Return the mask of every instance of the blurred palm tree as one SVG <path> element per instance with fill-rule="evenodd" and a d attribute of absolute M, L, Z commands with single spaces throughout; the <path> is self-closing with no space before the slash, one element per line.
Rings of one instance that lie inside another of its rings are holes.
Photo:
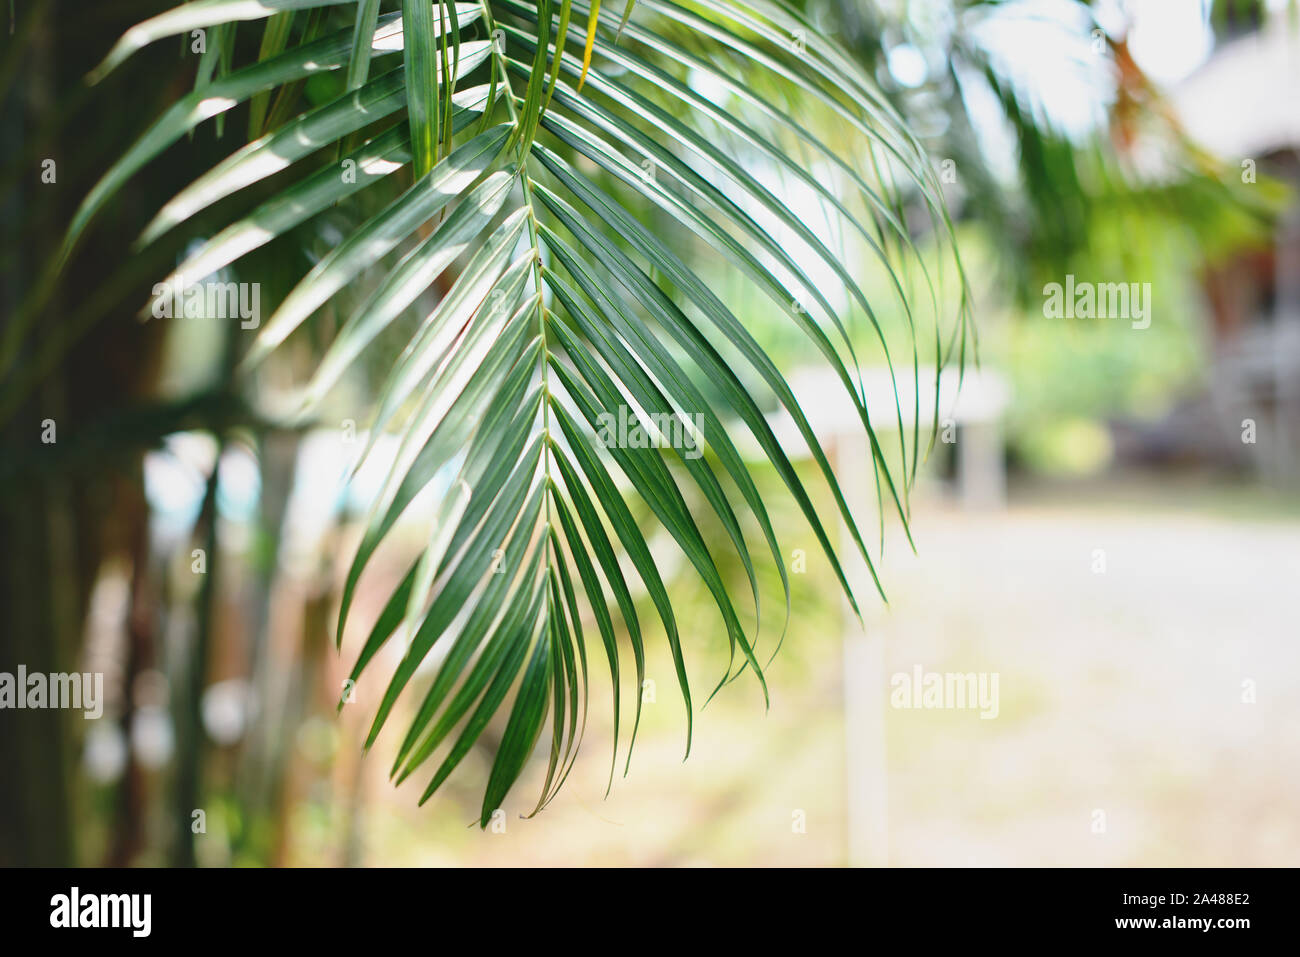
<path fill-rule="evenodd" d="M 965 0 L 927 4 L 863 3 L 858 0 L 805 0 L 804 7 L 822 22 L 835 24 L 842 43 L 881 83 L 882 91 L 916 131 L 931 154 L 951 160 L 954 216 L 982 225 L 993 237 L 1012 295 L 1023 304 L 1038 299 L 1043 282 L 1056 280 L 1082 261 L 1121 252 L 1140 257 L 1143 242 L 1113 243 L 1115 234 L 1156 236 L 1170 227 L 1189 234 L 1208 257 L 1264 236 L 1283 199 L 1275 183 L 1244 189 L 1236 166 L 1210 155 L 1187 137 L 1162 90 L 1141 70 L 1128 45 L 1129 18 L 1124 6 L 1091 0 L 1031 3 L 1020 0 Z M 1065 129 L 1008 48 L 1008 42 L 1057 52 L 1071 88 L 1094 100 L 1096 120 L 1080 128 Z M 1221 37 L 1262 23 L 1264 5 L 1258 0 L 1222 0 L 1204 5 L 1209 24 Z M 1006 138 L 1009 150 L 989 140 Z"/>
<path fill-rule="evenodd" d="M 732 648 L 733 664 L 711 690 L 764 664 L 682 490 L 688 486 L 724 529 L 759 601 L 751 536 L 757 533 L 789 596 L 786 563 L 752 473 L 731 436 L 742 426 L 776 471 L 821 542 L 827 563 L 853 603 L 841 563 L 802 476 L 794 470 L 764 417 L 770 402 L 794 414 L 861 557 L 871 565 L 856 518 L 849 513 L 827 458 L 774 361 L 712 289 L 706 261 L 736 270 L 772 300 L 819 350 L 857 406 L 875 451 L 881 492 L 904 523 L 919 443 L 901 438 L 892 465 L 874 436 L 846 323 L 877 321 L 844 248 L 770 184 L 773 170 L 797 177 L 891 277 L 927 241 L 956 256 L 934 172 L 869 78 L 795 11 L 756 1 L 713 5 L 705 10 L 649 2 L 601 17 L 598 2 L 433 4 L 410 0 L 385 14 L 379 2 L 201 0 L 141 21 L 121 39 L 91 78 L 100 81 L 157 40 L 178 36 L 198 59 L 197 79 L 85 194 L 60 244 L 42 242 L 29 267 L 11 269 L 16 296 L 0 349 L 5 427 L 26 451 L 11 460 L 7 481 L 30 495 L 37 472 L 72 474 L 29 436 L 40 390 L 80 351 L 83 332 L 140 287 L 140 278 L 168 277 L 154 288 L 154 307 L 199 279 L 255 283 L 275 308 L 251 344 L 226 325 L 212 387 L 176 407 L 131 409 L 121 421 L 75 422 L 61 446 L 90 459 L 101 443 L 137 470 L 140 447 L 199 426 L 224 443 L 251 426 L 260 443 L 311 423 L 323 400 L 369 345 L 380 354 L 377 409 L 364 455 L 385 428 L 398 428 L 398 450 L 341 594 L 338 641 L 367 561 L 423 487 L 444 491 L 428 543 L 372 627 L 349 681 L 397 634 L 407 644 L 366 743 L 370 744 L 435 641 L 441 654 L 433 686 L 423 695 L 392 769 L 399 780 L 442 753 L 424 797 L 432 795 L 500 711 L 505 713 L 479 821 L 486 824 L 526 762 L 548 721 L 551 761 L 535 811 L 553 796 L 571 766 L 587 709 L 585 625 L 593 626 L 609 669 L 619 751 L 620 675 L 628 656 L 642 682 L 646 625 L 634 610 L 633 591 L 647 588 L 674 657 L 689 722 L 692 695 L 672 604 L 647 541 L 648 532 L 623 502 L 625 481 L 679 546 L 710 592 Z M 213 642 L 212 604 L 220 554 L 215 463 L 192 536 L 208 558 L 185 662 L 172 671 L 177 743 L 174 862 L 190 864 L 186 808 L 198 807 L 204 746 L 200 707 Z M 921 196 L 930 226 L 919 232 L 899 219 L 891 181 L 873 181 L 830 149 L 779 101 L 746 89 L 747 75 L 730 74 L 677 39 L 696 27 L 708 30 L 710 52 L 741 58 L 747 73 L 762 74 L 812 100 L 857 131 L 861 151 Z M 142 254 L 72 320 L 53 319 L 108 220 L 114 234 L 137 208 L 161 207 L 134 245 Z M 218 118 L 218 133 L 246 128 L 248 145 L 219 161 L 164 204 L 130 201 L 141 170 L 178 150 L 188 159 L 209 149 L 193 135 L 202 120 Z M 266 369 L 278 362 L 292 371 L 303 340 L 314 355 L 306 384 L 289 401 L 267 401 Z M 790 152 L 796 140 L 843 171 L 830 186 L 810 175 Z M 144 399 L 150 368 L 132 362 L 127 384 L 84 380 L 91 394 L 105 388 Z M 831 271 L 851 308 L 832 302 L 810 265 Z M 71 620 L 85 607 L 98 558 L 80 580 Z M 946 324 L 943 337 L 965 340 L 965 308 Z M 895 278 L 896 301 L 915 326 L 921 317 Z M 277 289 L 277 276 L 313 260 L 301 279 Z M 247 103 L 247 123 L 219 125 L 231 108 Z M 23 23 L 35 35 L 47 28 L 34 10 Z M 66 858 L 67 846 L 17 855 Z M 641 703 L 630 708 L 629 752 Z M 20 256 L 19 230 L 11 231 L 11 255 Z M 28 604 L 49 609 L 38 589 Z"/>

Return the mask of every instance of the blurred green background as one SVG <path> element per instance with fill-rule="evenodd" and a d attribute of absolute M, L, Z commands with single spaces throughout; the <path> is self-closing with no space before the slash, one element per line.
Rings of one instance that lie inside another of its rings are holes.
<path fill-rule="evenodd" d="M 150 214 L 212 162 L 238 146 L 243 117 L 200 131 L 135 180 L 24 337 L 5 334 L 0 399 L 1 670 L 103 671 L 109 692 L 103 720 L 54 711 L 0 716 L 0 863 L 267 865 L 939 865 L 1293 865 L 1299 861 L 1300 648 L 1294 598 L 1300 577 L 1300 131 L 1300 26 L 1292 2 L 1169 0 L 1139 2 L 805 0 L 799 5 L 866 67 L 936 161 L 969 278 L 980 351 L 960 394 L 945 381 L 937 409 L 942 429 L 913 504 L 914 555 L 896 526 L 886 527 L 883 578 L 892 603 L 869 606 L 865 637 L 848 619 L 811 535 L 772 474 L 763 487 L 783 547 L 807 553 L 765 711 L 756 683 L 740 679 L 698 713 L 691 759 L 670 660 L 655 641 L 632 769 L 607 798 L 609 711 L 594 695 L 584 751 L 567 786 L 541 816 L 524 821 L 530 781 L 512 793 L 501 828 L 472 828 L 493 732 L 434 801 L 418 809 L 419 785 L 389 786 L 387 735 L 364 757 L 361 746 L 385 669 L 363 678 L 339 716 L 332 705 L 362 637 L 331 644 L 339 587 L 379 475 L 345 482 L 375 383 L 393 354 L 382 341 L 338 388 L 317 423 L 285 430 L 263 412 L 279 386 L 303 379 L 342 316 L 323 310 L 254 395 L 230 385 L 236 326 L 199 318 L 138 323 L 133 313 L 181 247 L 124 252 Z M 78 201 L 115 155 L 193 82 L 195 58 L 161 43 L 94 90 L 81 81 L 115 36 L 168 4 L 135 0 L 80 4 L 20 0 L 0 61 L 3 315 L 18 313 Z M 861 453 L 820 399 L 815 352 L 752 291 L 720 272 L 717 289 L 802 388 L 866 516 L 876 507 Z M 999 716 L 890 708 L 888 678 L 915 668 L 1000 675 Z M 1151 325 L 1046 316 L 1044 286 L 1067 279 L 1151 283 Z M 346 233 L 357 212 L 339 206 L 253 258 L 265 305 Z M 703 587 L 683 572 L 673 586 L 693 673 L 722 674 L 727 643 Z M 421 514 L 411 514 L 363 582 L 355 619 L 372 620 L 422 542 Z M 774 649 L 782 620 L 776 571 L 766 567 L 762 648 Z M 838 130 L 809 102 L 799 115 L 832 144 Z M 854 327 L 859 354 L 878 373 L 874 334 Z M 866 256 L 855 266 L 886 303 L 891 293 Z M 339 94 L 324 75 L 301 92 L 311 104 Z M 58 157 L 58 186 L 36 186 L 43 158 Z M 669 542 L 654 542 L 666 576 L 682 570 Z M 961 290 L 949 272 L 936 292 L 950 313 Z M 896 308 L 880 316 L 892 342 L 907 334 Z M 37 422 L 59 422 L 57 448 L 42 447 Z M 206 574 L 193 574 L 194 549 L 205 550 Z M 260 24 L 238 37 L 255 52 Z"/>

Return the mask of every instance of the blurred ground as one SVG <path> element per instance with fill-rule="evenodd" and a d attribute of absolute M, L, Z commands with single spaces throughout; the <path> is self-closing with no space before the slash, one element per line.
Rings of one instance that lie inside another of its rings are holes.
<path fill-rule="evenodd" d="M 924 558 L 894 562 L 896 605 L 889 631 L 889 669 L 1000 671 L 1001 714 L 987 722 L 968 712 L 893 711 L 889 717 L 891 863 L 1010 865 L 1294 865 L 1300 861 L 1300 833 L 1294 815 L 1300 796 L 1295 757 L 1300 751 L 1300 651 L 1294 600 L 1300 580 L 1300 523 L 1292 510 L 1279 515 L 1254 492 L 1153 482 L 1030 493 L 999 518 L 926 509 L 917 517 Z M 1106 833 L 1092 833 L 1092 812 L 1105 810 Z M 1245 681 L 1255 681 L 1257 704 L 1242 703 Z M 1092 571 L 1096 549 L 1105 551 L 1105 573 Z"/>
<path fill-rule="evenodd" d="M 1005 512 L 970 513 L 935 498 L 917 503 L 914 528 L 921 556 L 891 547 L 884 565 L 893 608 L 870 616 L 887 643 L 885 675 L 913 670 L 999 673 L 1000 715 L 983 721 L 974 710 L 887 711 L 888 860 L 891 865 L 1295 865 L 1300 862 L 1300 779 L 1295 758 L 1300 752 L 1300 650 L 1295 598 L 1300 582 L 1300 511 L 1296 502 L 1251 489 L 1177 479 L 1142 481 L 1017 487 Z M 773 706 L 766 717 L 754 682 L 739 680 L 697 715 L 692 758 L 682 765 L 683 717 L 666 662 L 652 659 L 649 674 L 660 676 L 656 703 L 647 705 L 630 775 L 602 802 L 608 766 L 607 702 L 594 700 L 586 745 L 569 784 L 539 819 L 519 820 L 531 791 L 527 781 L 511 797 L 505 834 L 472 828 L 474 784 L 416 810 L 417 786 L 393 792 L 383 779 L 383 753 L 368 773 L 361 860 L 387 864 L 805 865 L 846 863 L 845 745 L 839 635 L 803 633 L 795 620 L 790 653 L 769 670 Z M 1255 682 L 1256 704 L 1242 702 L 1246 681 Z M 1096 810 L 1105 811 L 1105 832 L 1093 833 Z M 1097 549 L 1105 551 L 1105 572 L 1093 572 Z M 313 841 L 295 841 L 309 863 Z M 793 827 L 801 810 L 805 833 Z"/>

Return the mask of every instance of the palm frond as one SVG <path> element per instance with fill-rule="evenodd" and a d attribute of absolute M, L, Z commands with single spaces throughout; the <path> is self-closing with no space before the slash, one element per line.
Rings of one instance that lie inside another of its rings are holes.
<path fill-rule="evenodd" d="M 399 17 L 366 0 L 319 22 L 341 26 L 295 46 L 286 25 L 297 10 L 346 6 L 341 0 L 196 0 L 134 27 L 108 54 L 99 76 L 151 41 L 193 29 L 268 19 L 260 61 L 228 71 L 205 57 L 196 88 L 158 119 L 88 195 L 69 229 L 63 257 L 127 179 L 203 121 L 253 100 L 256 137 L 166 204 L 140 237 L 148 244 L 226 199 L 280 175 L 288 184 L 192 250 L 170 279 L 204 277 L 390 176 L 408 185 L 315 264 L 276 309 L 242 359 L 249 376 L 319 310 L 376 269 L 380 278 L 347 317 L 301 394 L 303 412 L 315 409 L 358 357 L 412 309 L 422 317 L 379 392 L 366 460 L 380 431 L 396 430 L 398 448 L 343 585 L 337 635 L 341 645 L 365 569 L 420 491 L 436 481 L 451 490 L 439 500 L 428 543 L 369 630 L 351 675 L 356 680 L 391 641 L 406 645 L 369 728 L 368 748 L 436 645 L 440 662 L 396 753 L 392 775 L 400 781 L 439 757 L 422 801 L 437 791 L 499 712 L 505 721 L 481 805 L 484 826 L 518 777 L 550 722 L 550 759 L 535 813 L 555 795 L 573 765 L 587 717 L 589 635 L 598 635 L 610 676 L 615 722 L 611 780 L 618 758 L 625 629 L 638 684 L 645 679 L 647 633 L 628 576 L 635 572 L 664 631 L 686 708 L 689 754 L 693 703 L 683 636 L 644 529 L 623 497 L 629 487 L 705 585 L 724 627 L 732 659 L 712 693 L 748 669 L 767 691 L 758 644 L 762 563 L 777 567 L 790 620 L 790 573 L 753 470 L 770 467 L 796 500 L 848 602 L 859 605 L 827 521 L 839 519 L 882 594 L 875 564 L 826 450 L 779 366 L 717 291 L 718 268 L 743 276 L 804 334 L 849 398 L 870 445 L 878 491 L 906 529 L 923 424 L 908 428 L 897 386 L 889 422 L 872 422 L 858 360 L 865 348 L 891 369 L 899 354 L 942 367 L 968 329 L 965 295 L 955 316 L 940 315 L 935 264 L 959 263 L 938 184 L 923 150 L 860 69 L 795 11 L 767 0 L 722 0 L 705 6 L 648 0 L 614 11 L 580 0 L 403 1 Z M 345 71 L 342 95 L 281 123 L 264 106 L 277 90 L 327 71 Z M 787 411 L 811 454 L 821 488 L 809 488 L 767 421 L 773 406 Z M 621 414 L 657 435 L 676 423 L 690 439 L 627 448 L 602 433 Z M 737 601 L 717 559 L 724 549 L 738 555 L 754 604 Z M 817 124 L 848 128 L 859 140 L 855 154 L 830 149 Z M 696 517 L 703 508 L 726 538 L 710 542 Z M 641 714 L 638 694 L 627 749 L 629 760 Z M 829 491 L 833 508 L 821 515 L 814 501 Z M 903 219 L 904 203 L 921 212 L 920 223 Z M 401 66 L 372 64 L 401 51 Z M 898 431 L 897 448 L 877 433 Z"/>

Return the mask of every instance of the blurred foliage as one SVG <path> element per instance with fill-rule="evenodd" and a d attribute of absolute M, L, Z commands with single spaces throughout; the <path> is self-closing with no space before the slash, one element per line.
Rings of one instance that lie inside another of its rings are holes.
<path fill-rule="evenodd" d="M 220 580 L 219 638 L 248 651 L 269 626 L 272 591 L 293 607 L 284 648 L 263 650 L 255 677 L 303 672 L 302 685 L 272 682 L 258 691 L 281 719 L 282 746 L 257 755 L 276 768 L 264 781 L 248 773 L 250 745 L 209 746 L 193 758 L 207 798 L 209 840 L 198 844 L 201 864 L 350 863 L 367 859 L 362 834 L 369 827 L 385 857 L 421 855 L 409 838 L 417 824 L 369 797 L 359 753 L 365 725 L 333 717 L 332 700 L 340 667 L 332 651 L 311 644 L 337 600 L 327 569 L 283 571 L 281 515 L 272 494 L 237 516 L 219 497 L 206 530 L 196 509 L 166 555 L 139 554 L 130 529 L 146 527 L 139 456 L 178 432 L 211 434 L 254 457 L 262 487 L 284 430 L 249 398 L 224 389 L 228 342 L 206 321 L 134 323 L 153 279 L 184 258 L 189 238 L 210 236 L 232 211 L 248 211 L 283 187 L 285 176 L 257 183 L 225 209 L 201 214 L 190 237 L 175 237 L 136 257 L 124 253 L 158 204 L 244 140 L 246 116 L 202 126 L 136 180 L 75 264 L 76 288 L 53 293 L 38 281 L 74 208 L 110 156 L 119 155 L 145 122 L 192 86 L 197 63 L 169 43 L 147 50 L 93 93 L 81 81 L 109 37 L 167 4 L 135 0 L 87 5 L 46 1 L 18 7 L 17 32 L 0 65 L 6 143 L 3 269 L 3 487 L 12 627 L 4 650 L 68 670 L 80 660 L 83 621 L 102 563 L 125 556 L 156 575 L 156 596 L 131 585 L 130 621 L 152 600 L 164 610 L 150 635 L 157 657 L 129 664 L 135 670 L 167 666 L 161 648 L 185 643 L 197 596 L 185 555 L 206 533 L 219 534 L 228 560 Z M 1104 53 L 1082 68 L 1101 78 L 1098 123 L 1085 133 L 1060 128 L 1034 93 L 984 41 L 1024 5 L 993 0 L 922 3 L 800 0 L 795 4 L 852 52 L 932 157 L 953 162 L 947 197 L 979 303 L 983 359 L 1009 373 L 1017 393 L 1008 424 L 1019 462 L 1065 471 L 1090 469 L 1106 454 L 1099 422 L 1114 414 L 1157 417 L 1206 374 L 1200 270 L 1269 236 L 1272 217 L 1290 196 L 1267 177 L 1243 190 L 1236 167 L 1187 142 L 1162 95 L 1137 68 L 1121 34 L 1104 33 Z M 176 769 L 129 765 L 118 780 L 89 784 L 77 768 L 85 727 L 42 727 L 27 737 L 58 742 L 57 760 L 37 749 L 1 756 L 37 797 L 1 808 L 8 826 L 0 859 L 163 864 L 174 839 Z M 805 550 L 811 573 L 791 577 L 800 639 L 785 642 L 778 671 L 787 679 L 813 674 L 838 634 L 841 600 L 825 585 L 819 550 L 771 470 L 758 468 L 754 478 L 786 550 Z M 256 275 L 271 307 L 309 268 L 407 185 L 395 177 L 291 230 L 228 271 L 231 281 Z M 1157 291 L 1161 320 L 1132 335 L 1102 321 L 1064 324 L 1041 316 L 1042 286 L 1067 274 L 1139 276 Z M 666 38 L 785 107 L 839 152 L 850 140 L 821 105 L 802 100 L 683 24 L 663 24 Z M 934 281 L 940 314 L 957 307 L 953 283 L 942 283 L 932 228 L 904 171 L 884 164 L 873 171 L 892 186 L 921 256 L 900 272 L 909 299 L 925 300 Z M 413 310 L 393 323 L 321 407 L 319 421 L 331 429 L 372 396 L 420 318 Z M 370 273 L 309 319 L 288 343 L 269 388 L 305 378 L 375 279 Z M 670 583 L 691 643 L 692 665 L 711 675 L 727 666 L 727 645 L 706 590 L 692 575 L 676 574 Z M 806 342 L 770 303 L 724 274 L 715 287 L 767 350 L 789 364 L 809 359 Z M 855 273 L 893 343 L 906 341 L 907 320 L 879 263 L 827 226 L 827 240 L 852 251 L 862 267 Z M 320 73 L 266 104 L 270 124 L 343 93 L 345 74 Z M 259 57 L 261 27 L 242 24 L 224 30 L 219 56 L 197 66 L 216 77 Z M 1217 0 L 1210 19 L 1222 40 L 1260 27 L 1262 0 Z M 762 701 L 743 684 L 710 706 L 720 723 L 756 724 Z M 341 496 L 330 511 L 322 563 L 343 552 L 360 509 Z M 287 44 L 352 24 L 350 6 L 294 20 Z M 680 705 L 647 716 L 649 739 L 680 751 Z M 30 425 L 52 410 L 68 423 L 54 457 L 34 445 Z M 1096 4 L 1062 3 L 1073 38 L 1087 50 Z M 432 831 L 449 857 L 474 839 L 450 812 Z M 1008 163 L 990 144 L 980 103 L 993 103 L 1011 148 Z M 759 627 L 763 661 L 780 636 L 779 602 L 768 600 Z M 442 800 L 468 818 L 477 814 L 475 787 L 453 781 Z M 29 188 L 42 157 L 58 152 L 60 189 Z M 903 83 L 890 67 L 902 51 L 924 62 L 923 80 Z M 732 106 L 738 102 L 675 62 L 664 70 Z M 719 548 L 721 572 L 732 590 L 748 587 L 741 563 Z M 650 659 L 665 706 L 674 680 L 666 655 Z M 491 768 L 490 739 L 466 759 L 479 779 Z M 774 568 L 758 565 L 762 594 L 779 595 Z M 871 355 L 872 334 L 859 316 L 853 344 Z M 605 190 L 617 181 L 592 163 L 578 166 Z M 710 544 L 726 532 L 705 513 L 699 525 Z M 636 212 L 652 228 L 668 219 L 648 203 Z M 39 331 L 18 350 L 12 337 L 29 322 Z M 796 155 L 808 145 L 786 132 L 777 142 Z M 809 162 L 813 174 L 832 183 L 840 173 Z M 638 593 L 636 611 L 650 622 L 654 606 Z M 50 295 L 42 311 L 26 307 L 28 295 Z M 673 554 L 661 535 L 650 540 L 657 556 Z M 680 120 L 689 108 L 675 99 L 664 107 Z M 311 160 L 320 169 L 337 159 L 328 149 Z M 425 543 L 409 534 L 400 545 L 412 554 Z M 52 30 L 52 13 L 79 28 Z M 727 131 L 717 130 L 717 143 L 737 147 Z M 401 576 L 387 568 L 380 590 Z"/>

